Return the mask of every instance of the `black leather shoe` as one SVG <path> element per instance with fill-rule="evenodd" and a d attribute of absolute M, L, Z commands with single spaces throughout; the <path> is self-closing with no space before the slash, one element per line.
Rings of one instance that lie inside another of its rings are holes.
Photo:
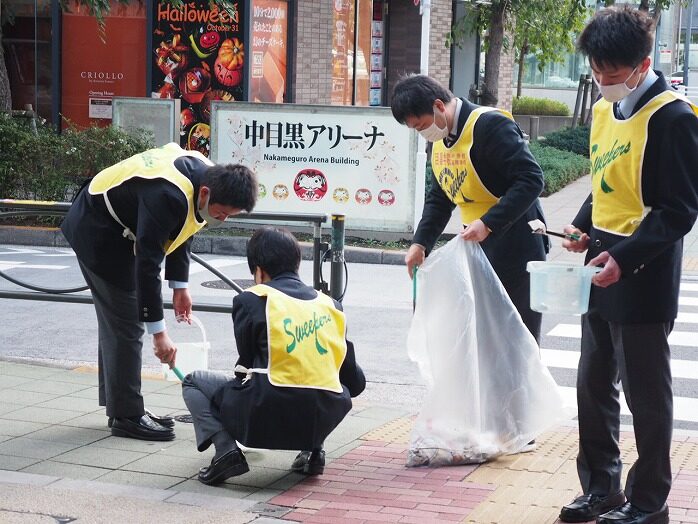
<path fill-rule="evenodd" d="M 623 505 L 599 516 L 596 520 L 597 524 L 669 524 L 669 510 L 666 504 L 659 510 L 655 512 L 645 512 L 635 507 L 629 501 Z"/>
<path fill-rule="evenodd" d="M 174 418 L 169 416 L 159 416 L 155 414 L 146 408 L 144 413 L 149 416 L 153 421 L 162 426 L 168 428 L 173 428 L 175 424 Z M 108 427 L 111 428 L 113 424 L 114 417 L 108 417 Z"/>
<path fill-rule="evenodd" d="M 624 504 L 625 500 L 624 492 L 622 490 L 617 493 L 608 496 L 593 494 L 589 494 L 578 497 L 571 503 L 563 507 L 560 513 L 560 520 L 564 522 L 574 523 L 585 522 L 593 520 L 600 515 L 605 513 Z"/>
<path fill-rule="evenodd" d="M 155 441 L 170 441 L 174 439 L 175 435 L 171 428 L 166 428 L 152 421 L 147 415 L 143 415 L 140 419 L 135 420 L 127 418 L 114 418 L 112 424 L 111 431 L 113 436 Z"/>
<path fill-rule="evenodd" d="M 209 485 L 213 485 L 221 483 L 231 477 L 241 475 L 249 471 L 249 468 L 243 453 L 240 449 L 235 449 L 222 456 L 218 459 L 214 459 L 209 466 L 200 469 L 198 476 L 198 480 L 203 483 Z"/>
<path fill-rule="evenodd" d="M 159 424 L 164 427 L 173 428 L 175 424 L 174 418 L 170 416 L 160 416 L 155 414 L 151 411 L 145 407 L 145 414 L 149 416 L 153 421 Z"/>
<path fill-rule="evenodd" d="M 325 460 L 325 450 L 315 450 L 313 451 L 303 451 L 299 453 L 292 464 L 291 469 L 292 471 L 308 475 L 319 475 L 324 472 Z"/>

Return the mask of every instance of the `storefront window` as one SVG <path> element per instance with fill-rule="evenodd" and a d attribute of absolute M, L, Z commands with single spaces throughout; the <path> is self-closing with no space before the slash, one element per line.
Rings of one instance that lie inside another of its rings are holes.
<path fill-rule="evenodd" d="M 48 121 L 52 121 L 51 87 L 53 74 L 51 64 L 52 49 L 51 40 L 51 2 L 47 0 L 4 0 L 2 7 L 3 11 L 14 14 L 14 22 L 5 24 L 2 29 L 2 39 L 11 92 L 13 109 L 24 109 L 29 105 Z"/>
<path fill-rule="evenodd" d="M 538 66 L 538 62 L 534 55 L 530 55 L 525 58 L 526 65 L 523 80 L 523 87 L 556 88 L 561 88 L 576 89 L 578 85 L 580 74 L 588 73 L 589 69 L 583 55 L 576 53 L 574 54 L 568 54 L 562 62 L 547 64 L 541 72 Z M 514 75 L 514 82 L 516 82 L 516 75 Z"/>
<path fill-rule="evenodd" d="M 383 0 L 333 0 L 332 92 L 331 103 L 338 105 L 381 105 L 383 39 L 382 16 Z"/>

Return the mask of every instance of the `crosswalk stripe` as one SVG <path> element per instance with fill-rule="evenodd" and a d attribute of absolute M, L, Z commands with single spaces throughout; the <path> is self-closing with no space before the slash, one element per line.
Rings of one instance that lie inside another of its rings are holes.
<path fill-rule="evenodd" d="M 674 331 L 669 336 L 669 342 L 671 345 L 692 347 L 698 347 L 698 332 Z M 546 334 L 549 336 L 553 336 L 573 338 L 581 338 L 581 326 L 578 324 L 558 324 Z"/>
<path fill-rule="evenodd" d="M 685 292 L 698 292 L 698 283 L 692 283 L 682 282 L 680 285 L 680 291 Z"/>
<path fill-rule="evenodd" d="M 557 350 L 541 348 L 541 359 L 545 366 L 550 367 L 568 369 L 577 369 L 580 352 L 576 351 Z M 698 361 L 671 359 L 671 366 L 672 375 L 674 378 L 691 379 L 698 380 Z"/>
<path fill-rule="evenodd" d="M 22 262 L 18 262 L 0 261 L 0 271 L 6 271 L 12 269 L 36 269 L 55 270 L 66 269 L 71 266 L 47 265 L 25 264 Z"/>
<path fill-rule="evenodd" d="M 206 262 L 215 268 L 220 269 L 226 267 L 238 265 L 242 264 L 246 264 L 246 260 L 236 260 L 228 258 L 220 258 L 222 259 L 206 260 Z M 199 264 L 194 262 L 190 266 L 190 270 L 189 274 L 191 275 L 205 271 L 209 271 Z"/>
<path fill-rule="evenodd" d="M 694 297 L 680 296 L 678 301 L 679 305 L 692 306 L 698 306 L 698 297 Z"/>
<path fill-rule="evenodd" d="M 698 422 L 698 399 L 683 397 L 674 397 L 674 421 Z M 558 388 L 565 404 L 571 406 L 576 406 L 576 389 L 572 387 L 565 387 L 559 386 Z M 631 415 L 623 394 L 620 395 L 621 410 L 621 414 L 626 415 Z"/>
<path fill-rule="evenodd" d="M 698 323 L 698 313 L 688 313 L 679 311 L 676 321 L 678 323 Z"/>

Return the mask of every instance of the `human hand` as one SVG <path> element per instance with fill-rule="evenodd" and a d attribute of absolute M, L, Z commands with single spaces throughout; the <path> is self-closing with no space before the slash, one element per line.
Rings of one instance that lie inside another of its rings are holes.
<path fill-rule="evenodd" d="M 423 264 L 425 259 L 425 248 L 418 244 L 412 244 L 409 249 L 405 257 L 405 262 L 407 266 L 408 273 L 411 279 L 413 278 L 414 268 Z"/>
<path fill-rule="evenodd" d="M 153 350 L 155 355 L 163 364 L 167 364 L 171 367 L 175 365 L 176 354 L 177 350 L 172 341 L 169 337 L 166 331 L 161 332 L 153 335 Z"/>
<path fill-rule="evenodd" d="M 621 276 L 621 271 L 620 267 L 608 251 L 604 251 L 590 261 L 586 266 L 597 266 L 604 264 L 603 269 L 598 273 L 592 277 L 592 283 L 603 288 L 607 287 L 617 282 Z"/>
<path fill-rule="evenodd" d="M 589 235 L 588 235 L 572 225 L 566 225 L 563 230 L 565 234 L 577 234 L 580 240 L 575 240 L 568 238 L 563 239 L 562 243 L 562 247 L 568 250 L 568 251 L 580 253 L 587 250 L 590 239 Z"/>
<path fill-rule="evenodd" d="M 458 234 L 463 239 L 468 241 L 481 242 L 489 236 L 490 232 L 489 228 L 485 225 L 483 221 L 479 219 L 475 220 L 465 227 L 465 229 Z"/>
<path fill-rule="evenodd" d="M 178 322 L 186 322 L 191 325 L 192 303 L 191 296 L 187 288 L 177 288 L 173 290 L 173 304 L 175 316 Z"/>

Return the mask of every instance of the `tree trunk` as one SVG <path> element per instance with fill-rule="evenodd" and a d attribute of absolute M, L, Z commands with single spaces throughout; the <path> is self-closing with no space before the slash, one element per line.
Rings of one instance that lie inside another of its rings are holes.
<path fill-rule="evenodd" d="M 0 110 L 11 110 L 12 108 L 11 96 L 9 78 L 6 66 L 4 54 L 4 50 L 2 46 L 2 27 L 0 24 Z M 2 6 L 0 1 L 0 11 Z"/>
<path fill-rule="evenodd" d="M 483 90 L 481 101 L 482 105 L 496 106 L 498 101 L 498 86 L 500 62 L 503 46 L 505 23 L 505 18 L 507 2 L 505 0 L 501 0 L 491 6 L 491 16 L 489 26 L 488 46 L 485 57 L 485 70 Z"/>
<path fill-rule="evenodd" d="M 525 57 L 528 51 L 527 39 L 525 38 L 519 54 L 518 69 L 517 85 L 516 98 L 521 97 L 522 89 L 522 83 L 525 67 Z"/>

